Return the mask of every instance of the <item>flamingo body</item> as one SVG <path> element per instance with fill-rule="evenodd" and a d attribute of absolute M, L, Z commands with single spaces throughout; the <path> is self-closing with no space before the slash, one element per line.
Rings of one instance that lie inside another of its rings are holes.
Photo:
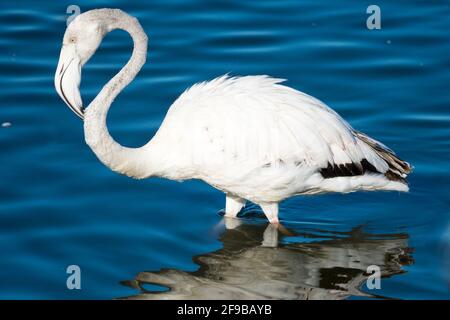
<path fill-rule="evenodd" d="M 226 193 L 258 203 L 277 202 L 297 194 L 312 194 L 326 192 L 349 192 L 362 189 L 407 190 L 407 185 L 402 182 L 389 180 L 384 174 L 389 170 L 389 165 L 371 146 L 359 138 L 357 132 L 335 112 L 317 99 L 281 84 L 282 80 L 263 76 L 230 77 L 223 76 L 208 82 L 197 84 L 182 94 L 170 108 L 160 128 L 154 138 L 154 142 L 168 149 L 163 154 L 171 168 L 166 169 L 168 179 L 201 179 Z M 380 173 L 367 171 L 362 174 L 336 174 L 332 177 L 324 177 L 323 170 L 330 166 L 334 167 L 351 163 L 360 164 L 366 158 Z"/>

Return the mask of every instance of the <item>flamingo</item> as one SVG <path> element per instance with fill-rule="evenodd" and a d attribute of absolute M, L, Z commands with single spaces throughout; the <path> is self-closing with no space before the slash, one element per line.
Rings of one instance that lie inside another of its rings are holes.
<path fill-rule="evenodd" d="M 148 38 L 137 19 L 118 9 L 96 9 L 80 14 L 70 23 L 65 32 L 55 77 L 55 86 L 59 95 L 71 110 L 84 121 L 85 141 L 102 163 L 114 171 L 138 179 L 156 176 L 179 181 L 190 179 L 200 179 L 225 193 L 225 217 L 236 217 L 248 200 L 259 205 L 270 223 L 279 224 L 278 212 L 279 202 L 287 198 L 298 195 L 311 195 L 332 192 L 346 193 L 361 190 L 385 190 L 408 191 L 407 176 L 412 167 L 383 144 L 354 129 L 334 111 L 318 99 L 281 84 L 285 80 L 262 75 L 233 77 L 224 75 L 207 82 L 197 83 L 185 91 L 170 107 L 159 129 L 149 142 L 138 148 L 125 147 L 116 142 L 109 133 L 106 123 L 107 113 L 115 98 L 135 77 L 146 61 Z M 124 67 L 107 83 L 89 105 L 84 109 L 79 89 L 82 68 L 95 52 L 105 35 L 115 29 L 125 30 L 132 38 L 134 47 L 131 57 Z"/>

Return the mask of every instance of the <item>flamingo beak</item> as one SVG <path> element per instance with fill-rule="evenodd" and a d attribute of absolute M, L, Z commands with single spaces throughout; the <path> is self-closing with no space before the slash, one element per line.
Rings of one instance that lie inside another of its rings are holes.
<path fill-rule="evenodd" d="M 79 88 L 81 77 L 81 65 L 80 60 L 73 45 L 68 45 L 64 44 L 61 50 L 60 57 L 55 75 L 54 82 L 56 90 L 61 98 L 76 115 L 82 119 L 84 118 L 84 114 L 82 104 Z"/>

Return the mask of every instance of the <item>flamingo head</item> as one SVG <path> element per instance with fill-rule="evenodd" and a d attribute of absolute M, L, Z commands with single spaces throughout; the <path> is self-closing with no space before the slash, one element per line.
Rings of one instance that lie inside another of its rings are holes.
<path fill-rule="evenodd" d="M 81 70 L 83 66 L 95 52 L 99 46 L 104 36 L 108 31 L 107 25 L 90 12 L 87 12 L 78 16 L 70 23 L 65 32 L 64 36 L 58 64 L 54 80 L 56 90 L 62 99 L 73 112 L 82 119 L 84 118 L 83 106 L 79 88 L 81 77 Z"/>

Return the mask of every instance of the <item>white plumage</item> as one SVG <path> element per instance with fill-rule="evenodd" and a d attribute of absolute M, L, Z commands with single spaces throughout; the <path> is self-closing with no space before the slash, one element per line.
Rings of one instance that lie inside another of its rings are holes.
<path fill-rule="evenodd" d="M 278 203 L 285 198 L 300 194 L 314 194 L 326 192 L 350 192 L 358 190 L 389 190 L 408 191 L 405 176 L 410 172 L 410 166 L 382 144 L 355 130 L 335 112 L 317 99 L 281 84 L 285 80 L 262 76 L 230 77 L 226 75 L 207 82 L 196 84 L 186 91 L 173 103 L 157 133 L 144 147 L 134 149 L 123 147 L 113 140 L 106 127 L 106 114 L 115 97 L 133 79 L 146 60 L 147 39 L 137 20 L 118 10 L 102 9 L 87 12 L 77 17 L 67 29 L 55 80 L 58 92 L 72 109 L 83 116 L 81 101 L 78 90 L 79 76 L 68 66 L 72 60 L 79 61 L 78 71 L 95 51 L 105 33 L 117 28 L 127 30 L 133 38 L 135 47 L 130 61 L 103 89 L 84 113 L 86 141 L 102 162 L 113 170 L 137 178 L 160 176 L 175 180 L 200 179 L 226 193 L 226 216 L 236 216 L 247 200 L 259 204 L 271 222 L 278 223 Z M 76 74 L 68 79 L 64 75 Z"/>
<path fill-rule="evenodd" d="M 324 179 L 318 171 L 322 168 L 326 168 L 328 164 L 360 163 L 365 158 L 380 172 L 385 173 L 389 167 L 385 160 L 372 148 L 356 136 L 354 130 L 337 114 L 317 99 L 280 84 L 281 80 L 263 76 L 252 76 L 231 78 L 224 76 L 208 82 L 197 84 L 182 94 L 170 108 L 164 121 L 154 138 L 154 143 L 172 146 L 173 152 L 166 153 L 167 162 L 187 164 L 189 168 L 175 166 L 174 171 L 169 171 L 169 177 L 176 179 L 197 178 L 204 180 L 220 189 L 257 203 L 279 201 L 294 194 L 330 191 L 348 192 L 360 189 L 395 189 L 406 191 L 407 185 L 389 180 L 383 175 L 364 174 L 364 176 Z"/>

